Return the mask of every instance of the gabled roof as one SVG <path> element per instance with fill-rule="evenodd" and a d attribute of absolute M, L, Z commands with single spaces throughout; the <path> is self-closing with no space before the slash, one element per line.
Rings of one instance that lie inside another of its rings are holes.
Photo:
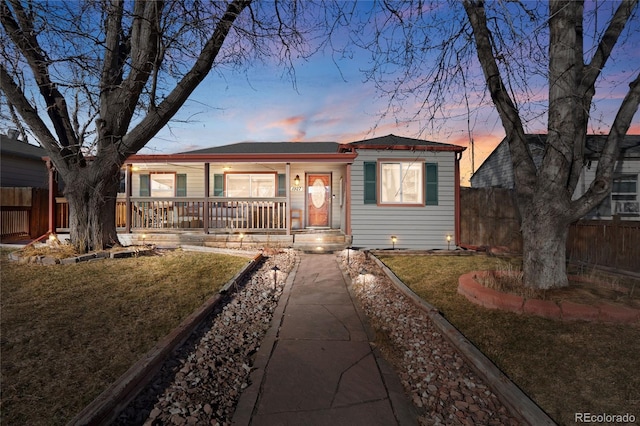
<path fill-rule="evenodd" d="M 358 149 L 398 150 L 425 151 L 450 151 L 461 152 L 467 149 L 461 146 L 430 141 L 426 140 L 403 137 L 390 134 L 388 135 L 349 143 L 343 145 L 343 149 L 348 147 Z"/>
<path fill-rule="evenodd" d="M 509 188 L 513 188 L 513 168 L 507 139 L 505 137 L 485 160 L 475 172 L 471 178 L 471 186 L 486 185 L 486 179 L 501 181 L 497 186 Z M 526 134 L 525 137 L 533 158 L 534 163 L 538 169 L 542 162 L 546 145 L 547 134 Z M 619 158 L 633 159 L 640 159 L 640 135 L 626 135 L 620 145 L 620 149 Z M 606 135 L 587 135 L 585 146 L 585 160 L 597 160 L 603 147 L 607 137 Z"/>
<path fill-rule="evenodd" d="M 42 147 L 33 145 L 16 139 L 10 138 L 8 136 L 0 134 L 0 150 L 3 155 L 10 155 L 25 158 L 36 159 L 41 160 L 46 155 L 46 151 Z"/>

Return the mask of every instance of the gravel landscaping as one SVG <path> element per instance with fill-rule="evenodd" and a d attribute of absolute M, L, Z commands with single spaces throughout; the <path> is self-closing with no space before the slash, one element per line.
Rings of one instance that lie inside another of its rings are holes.
<path fill-rule="evenodd" d="M 259 348 L 263 337 L 269 326 L 283 288 L 288 273 L 294 265 L 296 255 L 294 251 L 288 250 L 267 257 L 261 267 L 252 274 L 250 281 L 244 284 L 224 307 L 187 342 L 176 356 L 167 362 L 158 376 L 123 412 L 116 423 L 122 425 L 144 424 L 149 425 L 185 424 L 196 425 L 229 425 L 241 391 L 246 388 L 254 354 Z M 277 281 L 274 289 L 274 266 L 278 266 Z"/>
<path fill-rule="evenodd" d="M 457 424 L 464 425 L 519 425 L 520 421 L 512 416 L 496 396 L 466 362 L 448 341 L 433 325 L 426 314 L 398 291 L 376 265 L 361 252 L 350 252 L 348 265 L 346 256 L 341 257 L 341 261 L 351 276 L 354 292 L 377 335 L 376 343 L 385 356 L 394 366 L 406 391 L 421 414 L 418 421 L 423 425 Z"/>
<path fill-rule="evenodd" d="M 191 338 L 176 357 L 166 363 L 159 375 L 121 415 L 117 423 L 123 425 L 198 424 L 229 425 L 240 394 L 247 386 L 253 358 L 270 323 L 288 273 L 296 261 L 296 251 L 285 251 L 270 256 L 219 312 Z M 453 424 L 470 425 L 479 424 L 516 425 L 521 423 L 512 416 L 488 387 L 472 370 L 446 339 L 433 326 L 426 315 L 395 289 L 373 262 L 366 259 L 363 253 L 352 252 L 348 264 L 345 257 L 337 257 L 351 275 L 354 292 L 377 335 L 376 344 L 395 367 L 403 385 L 420 414 L 419 422 L 423 425 Z M 277 283 L 274 289 L 273 266 L 280 268 Z M 360 274 L 364 267 L 367 271 L 366 275 Z"/>

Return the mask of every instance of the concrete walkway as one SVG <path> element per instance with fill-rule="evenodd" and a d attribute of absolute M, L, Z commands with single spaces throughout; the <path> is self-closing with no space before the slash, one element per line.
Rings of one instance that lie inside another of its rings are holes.
<path fill-rule="evenodd" d="M 389 365 L 372 351 L 365 323 L 348 289 L 349 279 L 340 271 L 335 255 L 321 254 L 302 254 L 300 263 L 289 276 L 271 326 L 258 353 L 251 377 L 251 384 L 243 393 L 237 407 L 233 422 L 238 425 L 397 425 L 417 425 L 415 411 L 404 394 L 398 378 Z"/>

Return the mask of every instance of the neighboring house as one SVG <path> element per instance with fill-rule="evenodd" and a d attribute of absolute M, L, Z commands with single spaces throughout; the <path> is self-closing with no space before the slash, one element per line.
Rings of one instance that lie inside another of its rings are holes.
<path fill-rule="evenodd" d="M 42 158 L 47 154 L 43 148 L 18 140 L 18 131 L 10 130 L 7 135 L 0 134 L 0 236 L 3 240 L 7 238 L 23 238 L 27 236 L 34 238 L 40 237 L 47 231 L 48 221 L 48 197 L 49 175 L 46 164 Z"/>
<path fill-rule="evenodd" d="M 0 187 L 23 187 L 44 188 L 48 188 L 48 174 L 46 165 L 42 159 L 47 154 L 43 148 L 18 140 L 13 131 L 8 135 L 0 134 Z"/>
<path fill-rule="evenodd" d="M 640 202 L 638 181 L 640 173 L 640 135 L 626 135 L 621 145 L 619 158 L 615 165 L 613 186 L 611 194 L 601 203 L 599 207 L 586 216 L 587 219 L 610 219 L 614 216 L 629 220 L 640 220 Z M 475 188 L 492 187 L 512 189 L 514 185 L 514 176 L 510 152 L 505 138 L 471 177 L 471 186 Z M 575 200 L 587 191 L 595 176 L 599 156 L 607 136 L 597 135 L 587 135 L 585 151 L 585 164 L 573 197 Z M 529 134 L 527 140 L 536 167 L 540 166 L 544 152 L 546 141 L 546 134 Z"/>
<path fill-rule="evenodd" d="M 331 142 L 246 142 L 169 155 L 134 155 L 126 161 L 119 198 L 117 223 L 124 232 L 147 232 L 198 233 L 241 236 L 247 233 L 280 236 L 280 241 L 300 239 L 305 235 L 342 234 L 353 247 L 384 248 L 444 249 L 448 247 L 447 235 L 451 238 L 451 247 L 457 242 L 459 179 L 459 160 L 465 147 L 389 135 L 346 144 Z M 64 229 L 64 223 L 56 226 Z"/>

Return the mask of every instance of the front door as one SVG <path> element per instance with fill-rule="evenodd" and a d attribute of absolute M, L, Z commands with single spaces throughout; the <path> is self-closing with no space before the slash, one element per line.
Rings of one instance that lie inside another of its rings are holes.
<path fill-rule="evenodd" d="M 331 174 L 321 173 L 315 173 L 313 174 L 307 174 L 307 225 L 310 227 L 330 227 L 331 192 Z"/>

